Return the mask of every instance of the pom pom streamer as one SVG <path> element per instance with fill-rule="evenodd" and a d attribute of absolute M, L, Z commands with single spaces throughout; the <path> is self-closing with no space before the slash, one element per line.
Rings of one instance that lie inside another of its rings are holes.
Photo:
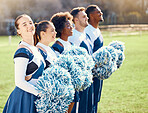
<path fill-rule="evenodd" d="M 118 58 L 116 64 L 118 69 L 119 68 L 120 68 L 125 58 L 125 56 L 123 52 L 119 50 L 116 50 L 117 54 L 118 54 Z"/>
<path fill-rule="evenodd" d="M 57 60 L 55 64 L 56 65 L 60 66 L 67 70 L 68 70 L 69 74 L 70 72 L 71 77 L 71 81 L 73 85 L 76 90 L 80 90 L 80 89 L 82 86 L 84 82 L 84 77 L 82 75 L 82 71 L 80 67 L 76 65 L 76 63 L 74 61 L 73 57 L 69 55 L 60 55 Z"/>
<path fill-rule="evenodd" d="M 62 52 L 62 54 L 67 55 L 73 55 L 71 56 L 76 55 L 88 55 L 88 53 L 86 49 L 81 47 L 79 47 L 72 45 L 70 50 L 68 49 Z"/>
<path fill-rule="evenodd" d="M 94 77 L 97 77 L 99 79 L 106 79 L 110 77 L 112 73 L 116 71 L 118 67 L 119 68 L 122 65 L 123 61 L 125 58 L 124 53 L 123 53 L 125 48 L 124 43 L 120 41 L 114 41 L 110 43 L 109 46 L 105 46 L 96 51 L 93 55 L 93 58 L 96 64 L 94 68 L 92 70 Z"/>
<path fill-rule="evenodd" d="M 112 64 L 108 64 L 110 65 L 105 65 L 98 67 L 98 66 L 92 69 L 94 70 L 92 70 L 93 72 L 94 77 L 98 77 L 97 78 L 102 80 L 107 79 L 110 77 L 113 71 L 113 70 L 112 66 L 113 68 Z"/>
<path fill-rule="evenodd" d="M 103 48 L 101 48 L 99 49 L 93 54 L 93 58 L 96 64 L 99 66 L 107 65 L 108 63 L 108 66 L 111 61 L 111 56 L 109 52 L 105 49 Z"/>
<path fill-rule="evenodd" d="M 72 46 L 70 50 L 67 50 L 62 53 L 62 54 L 67 55 L 72 57 L 74 62 L 70 61 L 72 62 L 72 65 L 68 67 L 71 68 L 67 71 L 71 73 L 72 82 L 73 84 L 75 89 L 77 90 L 81 90 L 81 92 L 84 88 L 85 89 L 91 85 L 92 81 L 92 70 L 95 64 L 93 60 L 92 56 L 90 56 L 85 48 L 74 46 Z M 86 73 L 87 72 L 89 73 Z"/>
<path fill-rule="evenodd" d="M 104 46 L 101 48 L 107 49 L 105 50 L 109 50 L 108 51 L 111 55 L 112 59 L 110 59 L 114 62 L 116 62 L 118 58 L 118 56 L 114 47 L 110 46 Z"/>
<path fill-rule="evenodd" d="M 75 93 L 73 85 L 71 83 L 71 79 L 70 75 L 66 70 L 59 66 L 50 66 L 52 67 L 48 68 L 44 71 L 42 76 L 40 77 L 39 78 L 36 86 L 36 90 L 41 94 L 39 100 L 38 98 L 35 102 L 37 110 L 37 112 L 42 113 L 50 113 L 48 112 L 57 113 L 62 113 L 67 111 L 68 109 L 69 104 L 73 101 L 74 97 L 74 93 Z"/>
<path fill-rule="evenodd" d="M 92 75 L 92 70 L 94 66 L 94 62 L 91 56 L 90 58 L 89 55 L 87 58 L 83 56 L 85 55 L 81 55 L 77 56 L 79 55 L 74 55 L 74 57 L 73 55 L 74 61 L 77 65 L 77 66 L 81 68 L 81 75 L 84 79 L 84 81 L 81 87 L 80 91 L 82 91 L 86 89 L 86 88 L 90 86 L 93 81 L 92 80 L 93 76 Z"/>
<path fill-rule="evenodd" d="M 94 53 L 93 56 L 94 60 L 96 64 L 92 71 L 95 78 L 96 76 L 97 78 L 102 80 L 105 79 L 109 78 L 112 73 L 114 69 L 113 63 L 112 59 L 113 59 L 110 53 L 106 48 L 107 47 L 102 48 L 104 47 L 101 48 Z"/>
<path fill-rule="evenodd" d="M 83 84 L 80 90 L 81 91 L 85 90 L 86 88 L 90 86 L 93 81 L 93 79 L 92 81 L 93 76 L 91 71 L 86 70 L 84 71 L 83 72 L 84 77 L 85 75 L 85 79 Z"/>
<path fill-rule="evenodd" d="M 107 50 L 111 55 L 111 62 L 113 67 L 111 68 L 113 69 L 112 72 L 116 71 L 117 69 L 117 65 L 116 64 L 118 57 L 118 55 L 115 48 L 111 46 L 103 46 L 105 47 L 101 47 Z"/>
<path fill-rule="evenodd" d="M 94 63 L 92 56 L 90 56 L 85 48 L 74 46 L 72 46 L 70 50 L 67 50 L 62 53 L 62 54 L 67 55 L 74 57 L 75 55 L 78 59 L 78 56 L 80 59 L 80 57 L 85 60 L 83 60 L 85 64 L 85 65 L 87 68 L 87 70 L 90 70 L 94 67 L 95 63 L 94 65 L 95 61 Z"/>
<path fill-rule="evenodd" d="M 125 48 L 124 43 L 120 41 L 113 41 L 108 45 L 114 47 L 115 49 L 120 50 L 123 52 L 124 52 Z"/>
<path fill-rule="evenodd" d="M 120 41 L 113 41 L 108 45 L 113 47 L 117 50 L 116 51 L 118 57 L 116 62 L 117 68 L 121 67 L 122 64 L 125 58 L 124 52 L 125 48 L 124 43 Z"/>

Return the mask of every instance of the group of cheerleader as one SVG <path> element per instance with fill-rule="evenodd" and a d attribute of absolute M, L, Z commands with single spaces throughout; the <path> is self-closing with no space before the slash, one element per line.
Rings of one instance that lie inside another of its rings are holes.
<path fill-rule="evenodd" d="M 92 56 L 97 50 L 103 46 L 103 38 L 100 31 L 98 27 L 99 22 L 103 20 L 103 14 L 98 6 L 94 5 L 91 5 L 86 8 L 82 7 L 78 7 L 71 10 L 71 12 L 63 12 L 57 13 L 52 16 L 50 20 L 43 20 L 38 23 L 34 23 L 31 18 L 31 17 L 25 14 L 20 15 L 16 18 L 15 22 L 15 26 L 18 34 L 22 39 L 19 44 L 13 58 L 14 62 L 15 70 L 15 83 L 16 87 L 15 88 L 10 95 L 6 103 L 4 108 L 3 113 L 34 113 L 38 112 L 35 103 L 36 100 L 41 98 L 41 92 L 37 91 L 36 88 L 38 80 L 43 74 L 43 72 L 47 69 L 52 65 L 54 65 L 55 62 L 62 53 L 71 49 L 73 45 L 85 48 L 89 55 Z M 66 112 L 71 113 L 97 113 L 97 106 L 100 99 L 103 82 L 104 81 L 93 76 L 91 85 L 85 89 L 81 91 L 75 89 L 74 99 L 70 103 Z M 49 45 L 54 42 L 54 44 L 50 47 Z M 61 111 L 56 110 L 60 113 Z M 57 111 L 52 111 L 55 112 Z"/>

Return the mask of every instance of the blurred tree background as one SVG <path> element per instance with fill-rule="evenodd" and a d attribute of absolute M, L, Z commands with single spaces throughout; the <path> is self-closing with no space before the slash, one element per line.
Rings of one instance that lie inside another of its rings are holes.
<path fill-rule="evenodd" d="M 58 12 L 65 11 L 70 11 L 72 8 L 80 6 L 86 7 L 91 4 L 95 4 L 99 6 L 104 14 L 103 16 L 104 16 L 105 21 L 102 23 L 100 24 L 104 25 L 108 25 L 125 24 L 148 24 L 148 0 L 120 0 L 122 1 L 116 0 L 0 0 L 0 27 L 1 35 L 6 34 L 13 34 L 9 32 L 8 32 L 11 28 L 11 26 L 14 26 L 14 21 L 17 16 L 21 14 L 25 13 L 31 16 L 31 18 L 35 21 L 33 22 L 37 22 L 41 20 L 47 19 L 49 20 L 53 14 Z"/>

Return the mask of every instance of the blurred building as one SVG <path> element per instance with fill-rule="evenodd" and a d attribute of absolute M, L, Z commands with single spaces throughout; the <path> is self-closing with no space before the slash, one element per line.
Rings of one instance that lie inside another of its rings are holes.
<path fill-rule="evenodd" d="M 148 24 L 148 0 L 123 0 L 119 2 L 119 0 L 41 0 L 0 0 L 0 15 L 1 13 L 0 20 L 0 35 L 6 35 L 15 34 L 14 30 L 14 19 L 19 15 L 25 13 L 31 16 L 31 17 L 34 21 L 35 22 L 46 19 L 49 20 L 51 16 L 55 13 L 63 11 L 70 11 L 72 8 L 80 6 L 86 7 L 91 4 L 95 4 L 99 6 L 101 9 L 103 13 L 104 19 L 105 21 L 100 25 L 107 25 L 126 24 Z"/>

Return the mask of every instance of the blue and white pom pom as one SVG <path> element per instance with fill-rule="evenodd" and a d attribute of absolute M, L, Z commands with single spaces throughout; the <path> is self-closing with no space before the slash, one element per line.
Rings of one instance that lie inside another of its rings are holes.
<path fill-rule="evenodd" d="M 74 61 L 77 65 L 78 66 L 83 70 L 86 70 L 88 67 L 87 68 L 88 64 L 87 66 L 87 59 L 83 56 L 85 55 L 74 55 L 73 57 Z"/>
<path fill-rule="evenodd" d="M 113 69 L 112 72 L 116 71 L 117 69 L 117 65 L 116 64 L 118 57 L 118 55 L 115 48 L 111 46 L 103 46 L 102 48 L 106 49 L 109 53 L 110 51 L 111 57 L 111 61 L 113 62 L 111 62 L 113 67 L 111 68 Z"/>
<path fill-rule="evenodd" d="M 52 67 L 48 68 L 44 71 L 42 76 L 40 77 L 39 78 L 36 86 L 36 90 L 41 94 L 39 99 L 36 100 L 35 103 L 37 111 L 37 112 L 42 113 L 46 113 L 44 112 L 50 113 L 48 112 L 57 113 L 63 113 L 67 111 L 70 103 L 73 101 L 74 97 L 74 93 L 75 93 L 73 85 L 71 84 L 71 80 L 70 75 L 66 70 L 59 66 L 50 66 Z"/>
<path fill-rule="evenodd" d="M 93 76 L 91 71 L 86 70 L 84 71 L 83 72 L 83 76 L 85 76 L 85 79 L 83 84 L 80 90 L 81 91 L 85 90 L 86 88 L 90 87 L 91 83 L 93 83 L 93 79 L 92 81 Z"/>
<path fill-rule="evenodd" d="M 74 46 L 72 46 L 71 49 L 70 49 L 63 51 L 63 53 L 61 54 L 72 56 L 72 57 L 76 56 L 77 58 L 77 55 L 82 58 L 83 62 L 85 59 L 85 66 L 87 66 L 87 69 L 90 70 L 94 67 L 95 64 L 94 63 L 92 56 L 90 56 L 85 48 Z"/>
<path fill-rule="evenodd" d="M 124 52 L 125 48 L 124 43 L 120 41 L 113 41 L 108 45 L 114 47 L 117 51 L 116 52 L 118 56 L 117 63 L 116 61 L 117 68 L 121 67 L 122 64 L 125 58 Z"/>
<path fill-rule="evenodd" d="M 69 55 L 61 55 L 61 53 L 54 63 L 54 65 L 57 65 L 62 67 L 67 70 L 68 70 L 69 73 L 70 70 L 70 66 L 73 65 L 74 61 L 73 57 Z"/>
<path fill-rule="evenodd" d="M 71 56 L 76 55 L 87 55 L 88 53 L 86 49 L 81 47 L 79 47 L 72 45 L 71 48 L 66 50 L 62 52 L 62 54 L 67 55 L 73 55 Z"/>
<path fill-rule="evenodd" d="M 125 49 L 124 43 L 120 41 L 111 41 L 113 42 L 109 43 L 109 46 L 111 46 L 118 50 L 121 50 L 123 53 Z"/>
<path fill-rule="evenodd" d="M 119 50 L 116 50 L 118 56 L 117 63 L 116 61 L 117 68 L 120 68 L 125 58 L 125 56 L 123 52 Z"/>
<path fill-rule="evenodd" d="M 83 84 L 85 79 L 83 75 L 82 76 L 82 72 L 81 67 L 76 64 L 73 57 L 70 55 L 59 55 L 58 59 L 56 60 L 55 65 L 61 66 L 62 67 L 67 70 L 68 70 L 69 74 L 70 72 L 71 77 L 71 81 L 75 89 L 79 91 Z M 78 57 L 79 57 L 79 55 L 75 55 Z"/>
<path fill-rule="evenodd" d="M 74 60 L 75 65 L 76 64 L 74 68 L 76 68 L 72 71 L 72 73 L 69 71 L 72 75 L 73 73 L 77 78 L 77 76 L 80 77 L 81 78 L 77 79 L 77 81 L 80 80 L 82 80 L 83 83 L 81 84 L 80 85 L 80 81 L 76 83 L 79 83 L 77 86 L 77 90 L 81 90 L 81 92 L 84 88 L 85 89 L 91 85 L 92 81 L 92 70 L 95 64 L 95 62 L 93 60 L 92 56 L 90 56 L 85 48 L 74 46 L 72 46 L 70 50 L 67 50 L 62 53 L 63 54 L 65 55 L 72 56 Z M 75 70 L 80 68 L 81 70 L 76 71 L 80 73 L 77 75 L 74 72 L 74 70 Z M 73 77 L 71 78 L 76 78 L 74 77 Z M 86 73 L 87 72 L 89 73 Z M 75 88 L 75 85 L 74 86 Z"/>
<path fill-rule="evenodd" d="M 111 55 L 112 59 L 113 62 L 117 61 L 118 58 L 117 55 L 115 48 L 111 46 L 104 46 L 101 48 L 103 48 L 109 51 Z"/>
<path fill-rule="evenodd" d="M 97 78 L 102 80 L 105 79 L 109 78 L 112 73 L 113 73 L 114 69 L 112 58 L 112 57 L 109 51 L 105 48 L 101 48 L 99 49 L 93 54 L 93 58 L 96 64 L 94 68 L 92 70 L 94 77 L 98 77 Z"/>
<path fill-rule="evenodd" d="M 81 69 L 81 75 L 84 79 L 83 85 L 82 86 L 80 90 L 81 90 L 81 91 L 86 89 L 86 88 L 90 86 L 93 81 L 92 82 L 93 75 L 92 74 L 92 70 L 94 66 L 94 62 L 92 58 L 93 57 L 87 57 L 87 58 L 83 56 L 85 55 L 74 55 L 73 57 L 74 59 L 75 64 L 76 62 L 77 67 L 80 67 Z"/>
<path fill-rule="evenodd" d="M 83 56 L 86 58 L 86 62 L 87 70 L 92 70 L 95 65 L 95 63 L 92 56 L 88 55 Z"/>
<path fill-rule="evenodd" d="M 108 79 L 111 75 L 113 72 L 113 67 L 111 62 L 109 65 L 103 65 L 99 67 L 95 67 L 92 71 L 93 71 L 94 77 L 96 77 L 101 80 Z"/>
<path fill-rule="evenodd" d="M 103 48 L 101 48 L 99 49 L 92 55 L 95 62 L 98 66 L 105 65 L 109 64 L 107 65 L 109 65 L 112 59 L 110 52 L 107 52 L 109 51 Z"/>

